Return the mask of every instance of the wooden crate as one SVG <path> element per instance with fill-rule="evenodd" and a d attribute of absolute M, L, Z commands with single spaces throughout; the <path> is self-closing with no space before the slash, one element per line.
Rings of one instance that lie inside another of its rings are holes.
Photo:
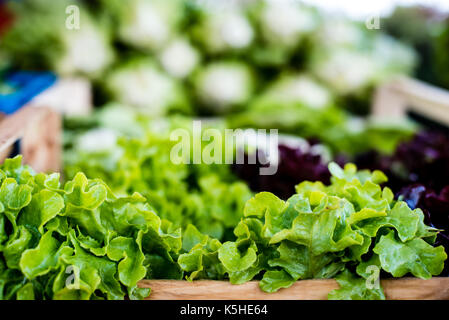
<path fill-rule="evenodd" d="M 273 293 L 266 293 L 261 290 L 257 281 L 252 281 L 239 285 L 233 285 L 228 282 L 224 281 L 200 280 L 191 282 L 180 280 L 143 280 L 139 282 L 139 287 L 144 288 L 151 288 L 152 292 L 147 299 L 150 300 L 326 300 L 329 292 L 340 287 L 335 280 L 302 280 L 297 282 L 287 289 L 281 289 L 277 292 Z M 412 278 L 391 279 L 381 280 L 381 284 L 387 299 L 394 300 L 449 300 L 449 278 L 437 277 L 427 280 Z"/>
<path fill-rule="evenodd" d="M 449 126 L 449 91 L 428 84 L 417 80 L 406 77 L 399 77 L 386 83 L 378 88 L 373 99 L 372 112 L 372 117 L 381 120 L 391 120 L 405 118 L 408 112 L 413 112 L 443 125 Z"/>
<path fill-rule="evenodd" d="M 62 139 L 61 118 L 59 114 L 51 109 L 42 107 L 34 107 L 28 106 L 20 109 L 13 114 L 8 116 L 2 115 L 0 122 L 0 161 L 15 155 L 15 153 L 23 155 L 23 162 L 29 165 L 37 172 L 59 172 L 61 168 L 61 145 Z"/>

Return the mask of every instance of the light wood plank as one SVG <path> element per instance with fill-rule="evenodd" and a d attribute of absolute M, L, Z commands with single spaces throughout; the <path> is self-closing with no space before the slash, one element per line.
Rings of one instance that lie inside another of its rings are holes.
<path fill-rule="evenodd" d="M 150 300 L 326 300 L 329 292 L 339 287 L 335 280 L 303 280 L 297 282 L 289 288 L 280 290 L 274 293 L 266 293 L 260 290 L 258 281 L 253 281 L 238 285 L 233 285 L 228 282 L 224 281 L 200 280 L 191 282 L 178 280 L 143 280 L 139 282 L 139 287 L 146 288 L 151 288 L 152 292 L 147 299 Z M 389 279 L 380 281 L 386 295 L 387 299 L 400 300 L 408 300 L 412 299 L 423 300 L 449 300 L 449 278 L 433 278 L 429 280 L 425 280 L 413 278 L 405 278 L 401 279 Z"/>
<path fill-rule="evenodd" d="M 0 122 L 0 153 L 2 156 L 2 162 L 8 156 L 12 145 L 19 140 L 21 141 L 21 148 L 20 152 L 23 156 L 24 163 L 29 164 L 35 171 L 40 172 L 59 171 L 61 168 L 61 135 L 61 118 L 58 113 L 48 108 L 27 106 L 20 109 L 12 115 L 4 117 Z"/>
<path fill-rule="evenodd" d="M 442 124 L 449 126 L 449 91 L 439 88 L 418 80 L 406 77 L 399 77 L 378 87 L 373 100 L 372 113 L 372 118 L 390 119 L 406 117 L 408 111 L 412 111 Z"/>

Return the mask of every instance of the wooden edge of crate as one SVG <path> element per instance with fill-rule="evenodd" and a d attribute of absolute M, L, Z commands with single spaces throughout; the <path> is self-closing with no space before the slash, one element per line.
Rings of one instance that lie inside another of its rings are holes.
<path fill-rule="evenodd" d="M 449 125 L 449 91 L 426 83 L 418 80 L 406 77 L 398 77 L 380 86 L 376 92 L 373 100 L 372 111 L 372 117 L 377 118 L 402 118 L 406 117 L 408 111 L 412 111 L 429 119 L 441 123 L 445 125 Z"/>
<path fill-rule="evenodd" d="M 28 106 L 20 109 L 13 114 L 2 118 L 0 122 L 0 153 L 3 157 L 7 157 L 9 149 L 18 141 L 20 141 L 20 152 L 23 156 L 24 163 L 30 165 L 35 171 L 40 172 L 59 171 L 61 163 L 61 138 L 62 133 L 61 124 L 61 118 L 58 113 L 49 108 Z"/>
<path fill-rule="evenodd" d="M 326 300 L 329 292 L 339 287 L 336 281 L 332 279 L 328 280 L 304 280 L 298 281 L 288 288 L 280 290 L 274 293 L 264 293 L 259 287 L 259 281 L 252 281 L 238 285 L 233 285 L 227 281 L 199 280 L 191 282 L 182 280 L 143 280 L 139 282 L 138 286 L 142 288 L 151 288 L 151 293 L 147 300 Z M 381 284 L 387 299 L 394 300 L 449 300 L 449 278 L 443 277 L 437 277 L 427 280 L 412 278 L 390 279 L 381 280 Z"/>

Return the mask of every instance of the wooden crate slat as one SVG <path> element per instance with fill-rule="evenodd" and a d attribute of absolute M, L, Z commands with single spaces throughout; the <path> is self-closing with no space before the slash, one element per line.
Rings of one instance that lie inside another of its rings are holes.
<path fill-rule="evenodd" d="M 407 117 L 407 111 L 412 111 L 425 117 L 445 125 L 449 126 L 449 91 L 439 88 L 418 80 L 406 77 L 400 77 L 384 84 L 378 88 L 373 99 L 372 114 L 372 118 L 391 119 L 400 119 Z"/>
<path fill-rule="evenodd" d="M 9 116 L 3 117 L 0 122 L 0 153 L 2 157 L 1 161 L 8 157 L 11 147 L 16 141 L 21 140 L 20 153 L 23 155 L 24 163 L 29 164 L 35 171 L 40 172 L 60 171 L 61 167 L 61 116 L 56 112 L 48 108 L 27 106 L 21 109 Z"/>
<path fill-rule="evenodd" d="M 335 280 L 306 280 L 298 281 L 289 288 L 280 290 L 274 293 L 266 293 L 260 290 L 258 281 L 252 281 L 239 285 L 233 285 L 226 281 L 200 280 L 191 282 L 179 280 L 143 280 L 139 282 L 139 287 L 146 288 L 151 288 L 152 292 L 147 299 L 150 300 L 326 300 L 329 292 L 339 287 Z M 414 278 L 392 279 L 380 280 L 387 299 L 398 300 L 449 300 L 449 278 L 438 277 L 427 280 Z"/>

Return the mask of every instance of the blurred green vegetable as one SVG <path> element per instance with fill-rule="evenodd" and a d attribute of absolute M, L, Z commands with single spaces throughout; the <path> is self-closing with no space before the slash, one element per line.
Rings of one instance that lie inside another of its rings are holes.
<path fill-rule="evenodd" d="M 61 0 L 25 0 L 8 4 L 16 18 L 16 22 L 1 44 L 6 55 L 10 57 L 14 66 L 21 69 L 49 69 L 63 76 L 84 75 L 92 79 L 94 86 L 94 102 L 101 105 L 114 101 L 143 109 L 150 114 L 160 116 L 177 112 L 204 115 L 230 114 L 244 109 L 272 89 L 285 74 L 306 75 L 316 81 L 317 87 L 300 81 L 311 90 L 301 89 L 305 97 L 301 102 L 310 108 L 323 102 L 323 92 L 318 86 L 324 87 L 329 94 L 325 103 L 363 115 L 368 114 L 372 90 L 380 83 L 397 74 L 410 74 L 417 61 L 413 50 L 380 32 L 367 30 L 364 25 L 343 17 L 321 12 L 314 7 L 295 2 L 253 1 L 239 3 L 229 2 L 142 0 L 123 1 L 119 0 Z M 65 25 L 71 18 L 67 10 L 71 6 L 79 7 L 80 29 L 69 30 Z"/>
<path fill-rule="evenodd" d="M 436 49 L 434 71 L 436 74 L 437 84 L 442 86 L 447 89 L 449 89 L 449 78 L 448 74 L 449 70 L 449 58 L 447 52 L 447 48 L 449 48 L 449 19 L 446 19 L 445 26 L 442 33 L 435 39 L 436 45 L 435 44 Z"/>
<path fill-rule="evenodd" d="M 343 110 L 330 104 L 319 108 L 313 107 L 311 99 L 307 105 L 300 101 L 308 98 L 305 94 L 301 99 L 296 98 L 291 100 L 284 94 L 283 99 L 269 94 L 267 96 L 263 95 L 249 106 L 247 110 L 227 117 L 228 125 L 233 128 L 251 127 L 271 129 L 278 129 L 280 133 L 287 133 L 306 138 L 317 138 L 332 149 L 335 154 L 344 153 L 350 156 L 373 149 L 388 154 L 394 151 L 398 143 L 411 137 L 416 129 L 416 125 L 408 121 L 401 121 L 375 120 L 352 116 Z"/>
<path fill-rule="evenodd" d="M 80 4 L 76 3 L 77 10 L 68 12 L 75 18 L 79 16 L 79 29 L 75 24 L 74 20 L 70 20 L 66 9 L 74 3 L 68 0 L 47 2 L 46 0 L 8 2 L 16 17 L 12 26 L 5 34 L 2 39 L 2 47 L 13 59 L 14 65 L 22 69 L 36 69 L 40 70 L 50 69 L 64 75 L 80 74 L 95 78 L 100 76 L 112 62 L 115 54 L 111 45 L 111 40 L 108 31 L 108 24 L 102 19 L 94 19 L 86 9 Z"/>
<path fill-rule="evenodd" d="M 104 86 L 116 102 L 139 109 L 143 113 L 154 116 L 160 116 L 175 110 L 185 113 L 189 113 L 190 106 L 183 88 L 177 81 L 161 71 L 154 61 L 150 59 L 137 59 L 133 60 L 129 60 L 127 64 L 123 64 L 116 68 L 112 69 L 104 82 Z"/>
<path fill-rule="evenodd" d="M 445 86 L 443 79 L 446 73 L 441 71 L 446 67 L 437 62 L 441 58 L 443 62 L 447 54 L 447 46 L 439 47 L 438 43 L 440 36 L 444 31 L 445 25 L 447 25 L 447 13 L 440 12 L 430 6 L 422 5 L 417 5 L 413 6 L 398 6 L 389 17 L 384 19 L 383 24 L 386 32 L 402 42 L 414 48 L 419 58 L 419 64 L 417 64 L 415 75 L 418 79 L 440 86 Z"/>
<path fill-rule="evenodd" d="M 206 108 L 213 113 L 218 114 L 228 113 L 233 110 L 239 107 L 243 107 L 250 99 L 253 93 L 255 80 L 250 68 L 246 64 L 239 62 L 215 62 L 199 70 L 194 79 L 196 92 L 200 103 Z"/>
<path fill-rule="evenodd" d="M 133 0 L 125 2 L 122 1 L 120 10 L 119 39 L 125 43 L 144 50 L 157 50 L 161 48 L 178 32 L 177 28 L 183 15 L 183 2 L 179 0 L 166 1 L 162 0 Z M 105 5 L 108 6 L 108 1 L 104 1 Z"/>

